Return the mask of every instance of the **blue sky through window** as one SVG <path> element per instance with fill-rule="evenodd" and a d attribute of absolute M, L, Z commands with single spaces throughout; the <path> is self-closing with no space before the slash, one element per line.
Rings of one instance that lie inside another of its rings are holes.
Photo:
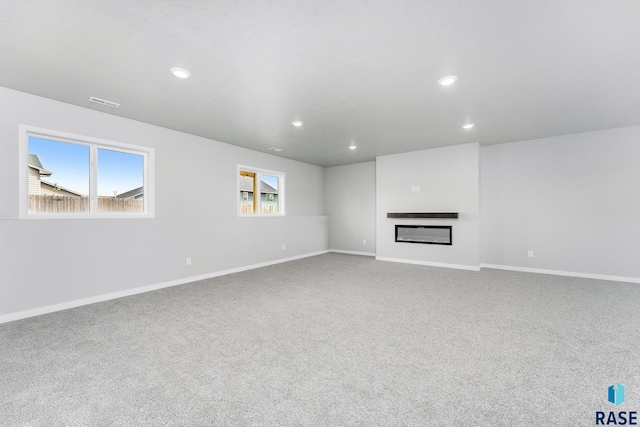
<path fill-rule="evenodd" d="M 142 155 L 121 152 L 102 149 L 98 149 L 98 196 L 114 196 L 114 190 L 118 195 L 143 186 L 144 174 L 144 159 Z"/>
<path fill-rule="evenodd" d="M 57 184 L 60 186 L 85 195 L 89 195 L 89 146 L 80 145 L 49 140 L 30 136 L 28 142 L 29 154 L 33 154 L 37 155 L 44 169 L 53 172 L 51 176 L 42 177 L 43 181 Z"/>
<path fill-rule="evenodd" d="M 261 181 L 265 182 L 266 183 L 272 187 L 277 190 L 278 188 L 278 177 L 264 174 L 261 174 L 260 177 Z"/>
<path fill-rule="evenodd" d="M 42 178 L 44 180 L 85 195 L 89 195 L 89 147 L 84 145 L 68 143 L 30 136 L 28 142 L 28 153 L 37 155 L 44 169 L 53 172 L 52 176 Z M 113 196 L 114 191 L 120 194 L 142 186 L 144 182 L 144 159 L 142 155 L 121 152 L 103 149 L 98 149 L 98 196 Z"/>

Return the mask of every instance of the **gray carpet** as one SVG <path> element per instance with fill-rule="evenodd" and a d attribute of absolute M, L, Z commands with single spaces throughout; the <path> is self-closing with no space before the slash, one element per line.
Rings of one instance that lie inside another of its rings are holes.
<path fill-rule="evenodd" d="M 328 254 L 0 325 L 0 425 L 187 425 L 340 426 L 344 425 L 489 426 L 536 426 L 595 425 L 595 411 L 640 410 L 640 285 L 493 270 L 474 272 L 383 262 L 366 257 Z M 607 387 L 617 381 L 627 386 L 626 402 L 618 408 L 607 402 Z"/>

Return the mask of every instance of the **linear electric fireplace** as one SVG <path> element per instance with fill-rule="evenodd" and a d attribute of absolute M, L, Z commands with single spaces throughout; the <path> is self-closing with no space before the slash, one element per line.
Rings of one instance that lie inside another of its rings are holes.
<path fill-rule="evenodd" d="M 452 226 L 441 226 L 419 225 L 395 225 L 395 241 L 398 242 L 447 245 L 452 245 Z"/>

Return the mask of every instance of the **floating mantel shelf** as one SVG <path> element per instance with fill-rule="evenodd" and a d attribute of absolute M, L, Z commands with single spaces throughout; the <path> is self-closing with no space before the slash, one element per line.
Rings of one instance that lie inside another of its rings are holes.
<path fill-rule="evenodd" d="M 420 213 L 412 212 L 410 213 L 387 213 L 387 218 L 400 218 L 408 219 L 431 218 L 451 218 L 458 219 L 458 212 L 448 212 L 444 213 L 440 212 L 434 213 Z"/>

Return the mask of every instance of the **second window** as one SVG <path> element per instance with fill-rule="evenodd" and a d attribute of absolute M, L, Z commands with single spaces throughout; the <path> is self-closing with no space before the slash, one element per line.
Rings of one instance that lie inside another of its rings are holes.
<path fill-rule="evenodd" d="M 239 183 L 238 187 L 239 203 L 238 211 L 240 215 L 284 215 L 284 173 L 243 166 L 239 166 Z"/>

